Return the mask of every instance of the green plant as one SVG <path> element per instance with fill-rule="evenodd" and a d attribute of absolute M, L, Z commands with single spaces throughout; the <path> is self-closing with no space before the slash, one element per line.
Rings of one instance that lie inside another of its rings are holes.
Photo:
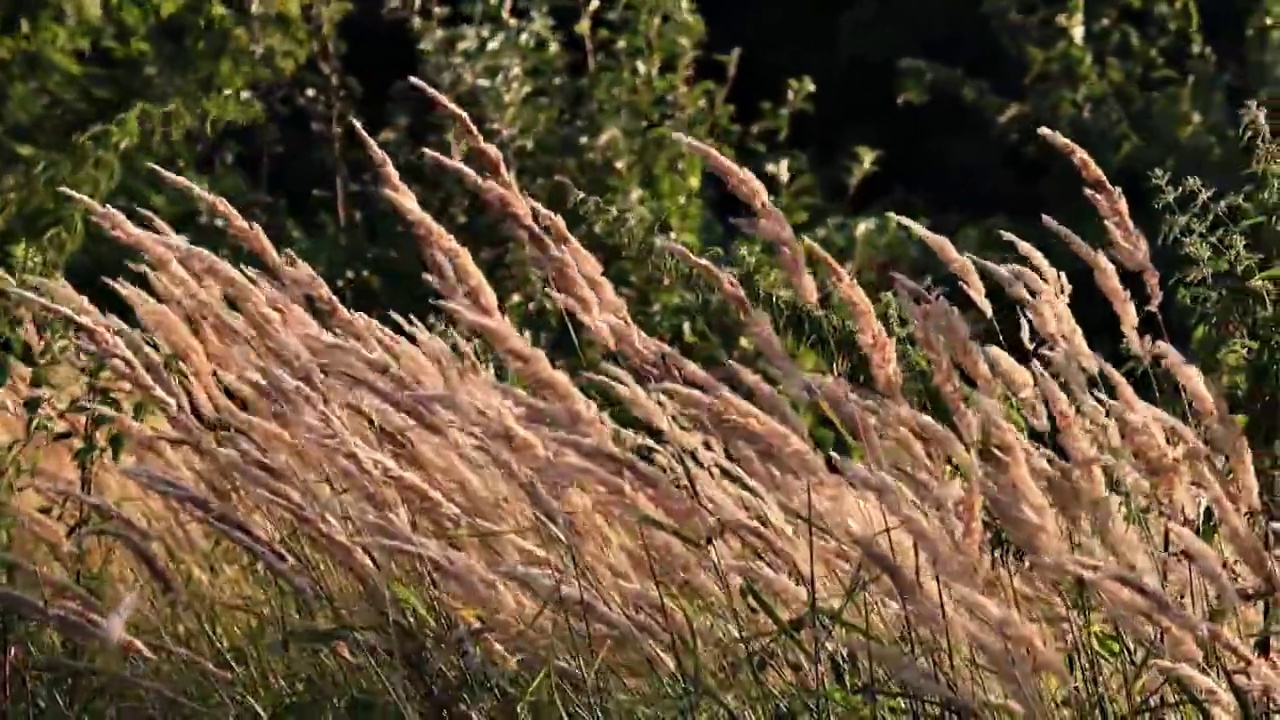
<path fill-rule="evenodd" d="M 63 212 L 56 191 L 63 185 L 115 202 L 137 202 L 163 211 L 168 207 L 161 196 L 133 183 L 150 160 L 189 170 L 221 130 L 255 121 L 262 109 L 252 92 L 260 85 L 287 75 L 305 59 L 310 36 L 306 17 L 312 2 L 274 2 L 275 10 L 239 10 L 224 2 L 94 0 L 82 3 L 38 2 L 0 11 L 0 82 L 6 90 L 0 103 L 0 239 L 3 267 L 25 273 L 57 274 L 82 245 L 86 228 L 75 215 Z"/>
<path fill-rule="evenodd" d="M 1159 171 L 1154 177 L 1163 216 L 1162 241 L 1178 248 L 1188 259 L 1175 287 L 1192 329 L 1192 348 L 1219 389 L 1241 408 L 1248 408 L 1245 429 L 1270 475 L 1280 448 L 1280 428 L 1275 419 L 1280 407 L 1280 351 L 1276 304 L 1276 279 L 1280 277 L 1277 214 L 1280 209 L 1280 147 L 1271 135 L 1264 109 L 1253 103 L 1242 113 L 1241 140 L 1251 159 L 1251 170 L 1238 187 L 1216 188 L 1195 176 L 1180 179 Z M 1278 488 L 1264 487 L 1269 499 L 1274 502 Z"/>
<path fill-rule="evenodd" d="M 1147 178 L 1154 171 L 1204 178 L 1207 184 L 1224 187 L 1235 182 L 1248 163 L 1233 140 L 1236 125 L 1229 85 L 1242 82 L 1251 92 L 1262 92 L 1271 80 L 1260 68 L 1266 63 L 1268 34 L 1260 21 L 1252 24 L 1247 56 L 1255 66 L 1231 69 L 1210 44 L 1197 1 L 1165 0 L 1154 2 L 1064 0 L 1033 5 L 1015 0 L 984 0 L 981 7 L 1014 71 L 1005 81 L 968 75 L 960 69 L 909 57 L 901 60 L 900 99 L 910 105 L 925 105 L 936 100 L 955 100 L 982 118 L 995 141 L 978 138 L 973 151 L 1004 159 L 999 169 L 1021 167 L 1020 182 L 1032 185 L 1051 206 L 1032 208 L 1026 217 L 965 218 L 957 238 L 962 247 L 990 256 L 1011 250 L 1005 245 L 991 243 L 998 226 L 1034 241 L 1035 216 L 1046 211 L 1080 232 L 1085 239 L 1102 241 L 1106 231 L 1091 219 L 1092 209 L 1070 188 L 1075 179 L 1048 162 L 1035 133 L 1039 125 L 1051 125 L 1091 149 L 1093 156 L 1127 189 L 1138 227 L 1156 227 L 1161 222 Z M 1156 265 L 1171 275 L 1179 272 L 1179 256 L 1157 245 Z M 1057 245 L 1041 248 L 1074 274 L 1079 266 Z M 1262 3 L 1247 3 L 1263 17 Z M 1092 338 L 1098 337 L 1093 327 L 1085 328 Z"/>

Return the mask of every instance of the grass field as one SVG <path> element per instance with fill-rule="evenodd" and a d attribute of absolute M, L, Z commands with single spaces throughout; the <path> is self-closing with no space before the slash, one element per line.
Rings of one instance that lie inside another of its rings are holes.
<path fill-rule="evenodd" d="M 752 351 L 739 362 L 703 368 L 637 325 L 599 264 L 559 217 L 524 193 L 460 108 L 435 95 L 473 149 L 467 163 L 427 151 L 440 168 L 464 180 L 509 224 L 557 303 L 608 361 L 581 374 L 565 372 L 512 323 L 468 251 L 421 208 L 388 159 L 361 130 L 388 202 L 415 237 L 452 331 L 435 333 L 412 319 L 393 329 L 344 307 L 308 266 L 277 251 L 257 226 L 186 180 L 161 173 L 222 219 L 259 269 L 235 268 L 152 218 L 145 226 L 88 198 L 74 197 L 118 244 L 141 255 L 147 286 L 117 285 L 139 322 L 130 328 L 55 281 L 12 293 L 42 323 L 71 323 L 82 348 L 59 355 L 58 392 L 35 388 L 24 370 L 11 371 L 0 408 L 0 431 L 8 440 L 0 630 L 7 652 L 0 671 L 5 703 L 14 716 L 475 717 L 1233 717 L 1266 715 L 1280 686 L 1280 666 L 1253 648 L 1280 579 L 1260 518 L 1259 481 L 1239 424 L 1196 369 L 1166 342 L 1139 332 L 1139 317 L 1158 304 L 1159 278 L 1123 198 L 1082 149 L 1048 129 L 1041 133 L 1076 169 L 1111 238 L 1097 250 L 1046 217 L 1046 226 L 1091 266 L 1125 336 L 1129 357 L 1108 360 L 1091 351 L 1067 304 L 1072 288 L 1030 243 L 1008 236 L 1024 264 L 996 264 L 960 253 L 947 239 L 899 217 L 960 281 L 961 295 L 949 298 L 897 277 L 896 294 L 911 333 L 888 330 L 867 293 L 823 248 L 796 237 L 755 177 L 710 147 L 679 136 L 753 210 L 797 301 L 853 323 L 866 381 L 803 370 L 730 272 L 672 244 L 664 250 L 715 288 Z M 1182 394 L 1175 413 L 1142 399 L 1116 364 L 1131 360 Z M 1015 308 L 1024 332 L 999 345 L 978 341 L 1002 307 Z M 830 453 L 812 439 L 806 413 L 837 427 L 848 453 Z M 1135 305 L 1119 273 L 1141 276 L 1149 304 Z"/>

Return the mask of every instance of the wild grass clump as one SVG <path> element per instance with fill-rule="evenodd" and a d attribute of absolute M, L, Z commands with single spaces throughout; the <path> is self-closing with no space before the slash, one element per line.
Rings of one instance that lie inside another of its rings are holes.
<path fill-rule="evenodd" d="M 5 388 L 13 463 L 43 447 L 44 458 L 9 474 L 3 684 L 8 705 L 83 713 L 125 706 L 147 714 L 204 712 L 512 716 L 847 716 L 854 713 L 1055 717 L 1265 713 L 1280 689 L 1280 666 L 1253 647 L 1280 579 L 1261 526 L 1258 478 L 1237 421 L 1193 365 L 1137 321 L 1159 303 L 1160 281 L 1123 198 L 1082 149 L 1048 129 L 1041 134 L 1077 166 L 1111 241 L 1099 251 L 1047 217 L 1044 224 L 1088 263 L 1116 315 L 1137 370 L 1168 381 L 1186 401 L 1156 406 L 1088 345 L 1069 308 L 1071 285 L 1028 241 L 1006 236 L 1026 264 L 998 264 L 962 254 L 946 238 L 901 218 L 959 280 L 967 308 L 898 276 L 895 293 L 913 331 L 909 343 L 884 327 L 866 290 L 818 245 L 798 239 L 757 178 L 704 143 L 678 135 L 756 213 L 749 227 L 773 247 L 799 302 L 852 319 L 868 381 L 804 371 L 731 272 L 671 243 L 665 252 L 709 282 L 740 322 L 752 359 L 703 368 L 636 324 L 618 290 L 560 216 L 523 192 L 499 153 L 452 102 L 422 85 L 454 123 L 469 153 L 428 158 L 469 185 L 503 219 L 580 335 L 609 361 L 571 377 L 513 325 L 468 251 L 421 207 L 386 155 L 358 126 L 386 198 L 415 237 L 450 330 L 402 317 L 394 328 L 347 309 L 309 266 L 283 253 L 225 201 L 164 170 L 160 177 L 203 204 L 260 266 L 236 268 L 153 218 L 139 225 L 116 209 L 73 195 L 118 244 L 139 254 L 144 285 L 113 283 L 136 317 L 131 324 L 102 312 L 60 281 L 9 289 L 43 321 L 71 322 L 79 349 L 70 362 L 122 396 L 155 408 L 150 418 L 117 401 L 85 403 L 33 429 L 19 403 L 55 399 L 19 368 Z M 91 465 L 58 450 L 96 427 L 110 428 L 113 455 Z M 1002 345 L 981 343 L 1004 301 L 1007 296 L 1022 332 Z M 801 414 L 814 412 L 838 428 L 848 452 L 822 451 Z M 1122 282 L 1121 269 L 1141 276 L 1149 302 L 1140 312 Z M 928 393 L 909 387 L 908 349 L 928 367 Z"/>

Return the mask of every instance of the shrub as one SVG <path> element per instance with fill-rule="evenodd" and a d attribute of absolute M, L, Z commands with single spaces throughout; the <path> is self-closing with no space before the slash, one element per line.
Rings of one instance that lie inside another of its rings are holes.
<path fill-rule="evenodd" d="M 7 6 L 0 13 L 0 83 L 6 89 L 0 103 L 0 235 L 0 267 L 24 273 L 60 274 L 71 255 L 83 249 L 81 262 L 108 263 L 102 254 L 81 246 L 88 227 L 58 199 L 57 190 L 63 184 L 89 194 L 171 211 L 152 187 L 136 185 L 148 160 L 190 167 L 210 153 L 211 141 L 223 131 L 260 120 L 262 108 L 252 91 L 289 76 L 305 61 L 314 38 L 309 26 L 318 4 L 299 0 L 272 4 L 272 11 L 214 0 L 133 3 L 88 0 L 70 3 L 41 1 Z M 227 173 L 216 173 L 221 188 L 242 189 Z"/>
<path fill-rule="evenodd" d="M 1158 204 L 1162 214 L 1161 241 L 1188 259 L 1175 284 L 1180 306 L 1186 310 L 1184 323 L 1194 329 L 1189 344 L 1209 378 L 1236 406 L 1250 409 L 1246 431 L 1259 456 L 1261 475 L 1273 477 L 1280 440 L 1280 426 L 1275 421 L 1280 408 L 1280 335 L 1275 308 L 1275 280 L 1280 274 L 1280 249 L 1277 245 L 1277 220 L 1280 216 L 1280 146 L 1272 136 L 1263 109 L 1251 103 L 1242 114 L 1241 141 L 1250 156 L 1250 169 L 1238 187 L 1223 191 L 1197 177 L 1180 177 L 1167 173 L 1155 173 L 1155 185 L 1160 190 Z M 1277 498 L 1277 487 L 1266 487 L 1269 500 Z"/>

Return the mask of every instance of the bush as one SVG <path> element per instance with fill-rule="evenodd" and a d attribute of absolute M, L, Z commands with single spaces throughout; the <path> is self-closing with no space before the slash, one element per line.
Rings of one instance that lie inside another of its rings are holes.
<path fill-rule="evenodd" d="M 237 9 L 242 4 L 213 1 L 119 2 L 111 0 L 88 0 L 81 2 L 31 2 L 6 6 L 0 16 L 0 127 L 0 267 L 24 273 L 59 274 L 74 253 L 83 252 L 82 261 L 106 262 L 105 254 L 82 246 L 87 226 L 58 199 L 57 188 L 67 186 L 91 195 L 176 213 L 152 187 L 134 184 L 149 160 L 192 171 L 222 131 L 257 121 L 263 112 L 254 91 L 294 72 L 306 59 L 313 36 L 309 27 L 315 2 L 281 2 L 273 12 Z M 221 191 L 243 191 L 230 173 L 215 173 Z"/>
<path fill-rule="evenodd" d="M 1223 190 L 1195 176 L 1180 176 L 1157 171 L 1154 185 L 1160 190 L 1158 202 L 1163 218 L 1160 240 L 1188 259 L 1176 285 L 1181 305 L 1188 310 L 1188 324 L 1195 329 L 1190 347 L 1203 359 L 1204 367 L 1220 388 L 1242 407 L 1250 407 L 1258 422 L 1249 424 L 1250 437 L 1261 451 L 1270 456 L 1277 438 L 1275 425 L 1269 420 L 1278 384 L 1272 286 L 1279 257 L 1276 233 L 1276 210 L 1280 197 L 1276 143 L 1268 129 L 1265 111 L 1251 103 L 1242 114 L 1241 143 L 1250 158 L 1250 169 L 1241 182 Z"/>

